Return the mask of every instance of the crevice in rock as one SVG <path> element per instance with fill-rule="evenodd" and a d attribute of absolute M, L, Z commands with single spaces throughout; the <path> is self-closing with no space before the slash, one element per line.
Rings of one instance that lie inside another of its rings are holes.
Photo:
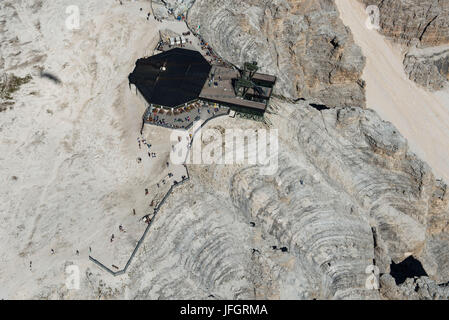
<path fill-rule="evenodd" d="M 422 265 L 420 261 L 416 259 L 412 256 L 410 256 L 403 261 L 397 264 L 392 261 L 390 268 L 390 274 L 395 280 L 397 286 L 405 282 L 407 278 L 411 278 L 424 276 L 428 276 Z"/>
<path fill-rule="evenodd" d="M 326 110 L 331 109 L 325 105 L 319 104 L 317 104 L 311 103 L 310 106 L 315 109 L 319 111 Z"/>
<path fill-rule="evenodd" d="M 449 287 L 449 281 L 445 283 L 438 284 L 439 287 Z"/>
<path fill-rule="evenodd" d="M 377 231 L 375 227 L 372 227 L 371 229 L 373 237 L 373 240 L 374 248 L 377 248 Z"/>
<path fill-rule="evenodd" d="M 433 19 L 432 18 L 430 22 L 429 20 L 429 23 L 424 27 L 423 31 L 420 36 L 419 39 L 421 42 L 422 40 L 422 39 L 429 26 L 437 19 L 438 15 L 436 15 Z"/>
<path fill-rule="evenodd" d="M 335 37 L 331 40 L 330 41 L 331 45 L 333 46 L 334 50 L 338 48 L 339 47 L 339 43 L 336 37 Z"/>

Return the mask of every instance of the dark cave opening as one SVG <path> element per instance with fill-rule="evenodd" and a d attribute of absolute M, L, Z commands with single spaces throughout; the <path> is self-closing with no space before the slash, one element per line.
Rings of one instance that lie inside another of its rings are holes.
<path fill-rule="evenodd" d="M 392 261 L 390 268 L 390 274 L 395 280 L 397 286 L 405 282 L 407 278 L 412 278 L 416 277 L 427 276 L 427 274 L 424 269 L 420 261 L 416 259 L 412 256 L 411 256 L 406 259 L 400 263 L 396 264 Z"/>
<path fill-rule="evenodd" d="M 312 103 L 311 102 L 310 106 L 319 111 L 330 109 L 330 108 L 325 105 Z"/>

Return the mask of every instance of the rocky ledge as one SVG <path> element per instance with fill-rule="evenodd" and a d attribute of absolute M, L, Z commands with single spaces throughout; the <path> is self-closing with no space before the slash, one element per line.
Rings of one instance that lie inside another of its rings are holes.
<path fill-rule="evenodd" d="M 358 0 L 367 5 L 373 5 L 378 6 L 380 13 L 380 25 L 381 31 L 385 36 L 394 41 L 404 44 L 411 49 L 405 54 L 404 63 L 405 71 L 410 79 L 422 86 L 431 90 L 437 90 L 446 88 L 449 76 L 448 66 L 449 62 L 449 1 L 427 0 Z"/>
<path fill-rule="evenodd" d="M 332 107 L 355 105 L 361 106 L 365 105 L 364 84 L 360 78 L 365 64 L 365 60 L 360 49 L 354 42 L 350 32 L 339 19 L 339 13 L 333 1 L 253 0 L 248 1 L 228 0 L 196 0 L 188 13 L 188 22 L 191 29 L 199 32 L 204 39 L 226 60 L 240 67 L 246 61 L 258 61 L 262 72 L 274 74 L 279 78 L 275 93 L 291 99 L 306 99 Z"/>

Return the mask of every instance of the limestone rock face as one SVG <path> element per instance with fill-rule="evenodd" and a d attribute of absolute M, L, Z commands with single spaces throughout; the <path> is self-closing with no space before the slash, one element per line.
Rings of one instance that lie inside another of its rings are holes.
<path fill-rule="evenodd" d="M 323 124 L 326 134 L 307 130 L 307 121 L 298 137 L 311 160 L 323 172 L 355 198 L 357 202 L 365 208 L 375 230 L 376 245 L 375 258 L 382 274 L 389 272 L 389 261 L 399 262 L 412 254 L 416 257 L 427 257 L 422 263 L 430 275 L 438 282 L 446 282 L 446 271 L 436 272 L 437 269 L 447 264 L 446 249 L 436 253 L 447 239 L 447 222 L 443 222 L 448 212 L 446 185 L 440 182 L 436 182 L 428 166 L 408 151 L 407 143 L 391 124 L 380 120 L 374 111 L 355 108 L 326 111 L 322 111 Z M 337 152 L 339 144 L 332 142 L 333 136 L 346 138 L 339 138 L 341 150 Z M 435 236 L 428 233 L 435 228 Z M 311 140 L 320 140 L 311 144 Z M 436 271 L 431 273 L 430 268 Z M 312 126 L 314 121 L 309 122 Z"/>
<path fill-rule="evenodd" d="M 279 133 L 279 164 L 274 175 L 261 175 L 259 167 L 244 165 L 226 165 L 189 166 L 191 181 L 177 189 L 160 213 L 146 242 L 150 249 L 141 251 L 130 273 L 131 296 L 138 298 L 259 298 L 336 299 L 421 298 L 444 299 L 447 295 L 449 253 L 448 238 L 449 197 L 446 184 L 435 179 L 429 167 L 408 150 L 407 142 L 391 124 L 381 120 L 374 111 L 360 108 L 336 108 L 319 111 L 305 103 L 291 104 L 275 100 L 268 116 L 271 126 L 249 121 L 220 120 L 207 125 L 219 132 L 235 127 L 246 129 L 277 129 Z M 389 274 L 391 262 L 399 263 L 411 255 L 421 262 L 428 276 L 418 280 L 411 278 L 398 286 Z M 372 270 L 376 270 L 375 277 L 382 285 L 381 290 L 368 286 Z M 414 293 L 415 286 L 419 286 L 419 294 Z"/>
<path fill-rule="evenodd" d="M 271 175 L 261 175 L 259 167 L 247 165 L 223 165 L 189 166 L 191 181 L 177 189 L 160 212 L 147 243 L 156 245 L 139 253 L 136 262 L 130 269 L 130 295 L 136 298 L 199 298 L 222 299 L 248 298 L 345 299 L 446 299 L 449 276 L 449 194 L 445 183 L 436 179 L 427 165 L 410 152 L 406 140 L 391 123 L 382 121 L 374 111 L 346 105 L 363 105 L 354 93 L 364 91 L 345 90 L 353 84 L 357 86 L 360 73 L 364 63 L 361 53 L 347 32 L 334 17 L 334 6 L 332 1 L 311 1 L 295 5 L 289 1 L 216 1 L 197 0 L 189 12 L 188 21 L 193 31 L 199 26 L 200 33 L 222 57 L 240 67 L 247 60 L 257 60 L 263 71 L 276 74 L 279 78 L 277 93 L 289 98 L 305 97 L 310 100 L 292 103 L 274 99 L 266 115 L 270 126 L 250 121 L 226 119 L 209 123 L 208 127 L 223 133 L 228 128 L 253 129 L 278 129 L 279 135 L 278 169 Z M 411 255 L 420 262 L 428 275 L 417 278 L 410 277 L 399 285 L 390 273 L 392 263 L 399 264 Z M 334 108 L 312 107 L 317 101 Z M 340 59 L 334 59 L 335 50 L 339 52 Z"/>
<path fill-rule="evenodd" d="M 415 48 L 409 51 L 406 55 L 404 61 L 405 70 L 411 80 L 415 81 L 419 84 L 432 90 L 438 90 L 442 89 L 446 86 L 449 79 L 449 46 L 443 46 L 445 47 L 440 47 L 428 49 L 417 49 Z"/>
<path fill-rule="evenodd" d="M 435 46 L 449 43 L 449 1 L 443 0 L 358 0 L 367 5 L 375 5 L 379 7 L 380 11 L 380 25 L 382 32 L 388 37 L 404 43 L 409 44 L 413 41 L 419 41 L 421 45 L 428 46 Z"/>
<path fill-rule="evenodd" d="M 364 67 L 365 61 L 360 49 L 354 42 L 349 30 L 342 23 L 334 3 L 330 0 L 297 1 L 287 0 L 252 0 L 248 1 L 228 0 L 197 0 L 188 12 L 188 22 L 191 29 L 199 32 L 204 39 L 225 59 L 241 68 L 245 61 L 257 60 L 262 72 L 274 74 L 279 78 L 274 92 L 291 99 L 303 98 L 332 107 L 355 105 L 363 106 L 365 102 L 363 81 L 359 79 Z"/>
<path fill-rule="evenodd" d="M 449 285 L 438 285 L 433 281 L 426 277 L 412 278 L 407 279 L 406 282 L 398 286 L 395 283 L 394 279 L 389 274 L 385 274 L 380 279 L 382 293 L 384 298 L 395 300 L 401 299 L 402 300 L 423 300 L 436 299 L 445 300 L 449 299 Z"/>
<path fill-rule="evenodd" d="M 367 5 L 375 5 L 379 7 L 380 14 L 379 21 L 382 33 L 389 38 L 404 44 L 410 48 L 404 59 L 404 65 L 405 71 L 409 78 L 422 86 L 431 90 L 439 90 L 444 88 L 447 84 L 449 76 L 449 1 L 427 0 L 358 0 Z"/>
<path fill-rule="evenodd" d="M 188 165 L 190 180 L 175 189 L 156 216 L 149 232 L 126 274 L 115 279 L 92 263 L 82 276 L 80 290 L 68 290 L 62 277 L 56 289 L 39 280 L 36 298 L 67 298 L 82 294 L 83 298 L 190 299 L 355 299 L 401 299 L 405 298 L 446 299 L 449 278 L 449 187 L 442 181 L 436 180 L 429 167 L 409 151 L 407 142 L 392 124 L 381 120 L 374 111 L 363 108 L 363 89 L 359 79 L 364 62 L 360 51 L 340 21 L 332 0 L 289 1 L 285 0 L 266 1 L 198 0 L 189 15 L 190 25 L 201 24 L 201 33 L 223 57 L 240 66 L 246 60 L 258 60 L 263 70 L 279 76 L 278 93 L 291 98 L 305 97 L 310 100 L 291 103 L 274 97 L 266 115 L 267 124 L 238 118 L 221 117 L 210 121 L 205 128 L 222 133 L 229 129 L 277 130 L 279 139 L 276 170 L 268 175 L 261 174 L 260 166 L 245 163 L 228 165 L 212 164 Z M 110 109 L 97 109 L 109 103 L 103 97 L 105 89 L 116 92 L 123 80 L 116 80 L 112 71 L 129 63 L 103 54 L 97 58 L 107 64 L 95 65 L 95 54 L 91 65 L 75 64 L 88 75 L 102 69 L 109 70 L 102 76 L 89 76 L 85 82 L 73 80 L 77 92 L 72 87 L 75 106 L 84 106 L 96 112 L 82 115 L 100 121 L 98 129 L 82 122 L 73 126 L 65 124 L 69 139 L 84 141 L 96 135 L 105 135 L 110 125 L 124 124 L 123 117 L 109 117 Z M 391 274 L 391 263 L 399 264 L 411 255 L 421 263 L 428 276 L 410 277 L 399 285 Z M 55 200 L 41 220 L 52 220 L 62 207 L 76 203 L 56 192 Z M 83 150 L 89 155 L 101 152 L 108 158 L 109 150 L 89 141 L 88 146 L 78 145 L 70 154 Z M 91 186 L 86 182 L 64 175 L 63 188 L 83 195 L 78 186 Z M 77 171 L 86 170 L 88 162 L 67 160 L 58 170 L 64 174 L 68 165 L 75 167 Z M 86 204 L 71 211 L 89 211 L 100 196 L 94 194 L 83 199 Z M 85 40 L 80 38 L 75 51 L 70 49 L 69 62 L 84 52 Z M 72 262 L 68 261 L 59 269 L 50 269 L 49 277 L 60 277 Z M 137 174 L 126 176 L 143 186 L 155 182 L 142 179 L 140 168 Z M 129 51 L 125 44 L 136 43 L 142 39 L 123 37 L 121 49 Z M 27 50 L 10 50 L 5 57 L 29 54 Z M 130 181 L 125 179 L 103 183 L 128 186 Z M 121 97 L 113 107 L 118 114 L 119 106 L 129 107 Z M 119 131 L 110 141 L 118 144 L 124 141 Z M 104 26 L 122 32 L 123 26 L 111 23 Z M 115 51 L 89 42 L 96 51 Z M 77 234 L 83 225 L 73 223 L 73 233 Z M 114 43 L 113 38 L 100 38 L 99 43 Z M 129 194 L 110 193 L 123 201 Z M 128 27 L 137 28 L 132 14 Z M 93 0 L 91 5 L 99 10 L 103 7 Z M 317 101 L 332 108 L 313 106 Z M 6 59 L 6 68 L 17 60 Z M 97 220 L 89 221 L 95 231 Z M 133 247 L 136 241 L 131 237 L 127 239 Z M 110 14 L 104 14 L 104 21 L 110 21 Z M 139 118 L 136 110 L 129 118 Z M 51 57 L 62 56 L 53 52 Z"/>

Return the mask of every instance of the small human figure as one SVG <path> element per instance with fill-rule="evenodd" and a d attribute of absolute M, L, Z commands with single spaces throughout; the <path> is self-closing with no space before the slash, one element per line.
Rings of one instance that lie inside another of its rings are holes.
<path fill-rule="evenodd" d="M 79 256 L 79 250 L 76 250 L 76 255 Z"/>
<path fill-rule="evenodd" d="M 54 249 L 51 249 L 51 253 L 52 255 L 56 253 L 55 252 Z"/>
<path fill-rule="evenodd" d="M 112 243 L 114 239 L 114 234 L 112 234 L 110 241 Z"/>

